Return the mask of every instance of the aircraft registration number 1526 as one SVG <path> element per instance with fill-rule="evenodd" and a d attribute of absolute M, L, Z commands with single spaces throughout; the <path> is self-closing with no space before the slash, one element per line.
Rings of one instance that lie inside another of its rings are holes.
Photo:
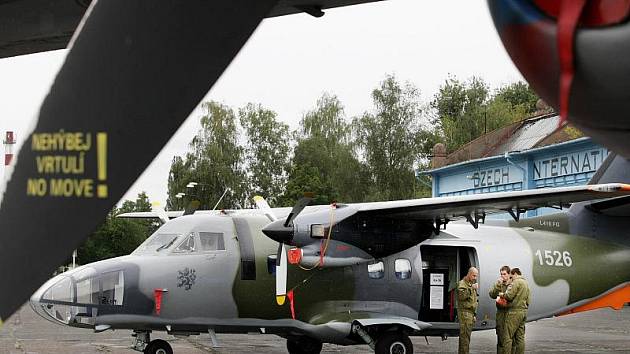
<path fill-rule="evenodd" d="M 561 252 L 557 250 L 540 250 L 540 249 L 535 252 L 535 254 L 538 258 L 540 265 L 544 265 L 562 267 L 571 267 L 573 263 L 570 252 L 566 251 Z"/>

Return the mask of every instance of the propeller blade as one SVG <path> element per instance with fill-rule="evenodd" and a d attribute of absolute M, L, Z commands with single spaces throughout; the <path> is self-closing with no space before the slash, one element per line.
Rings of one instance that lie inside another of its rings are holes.
<path fill-rule="evenodd" d="M 34 130 L 18 154 L 0 206 L 0 277 L 3 289 L 0 293 L 0 321 L 9 317 L 95 229 L 176 131 L 212 86 L 277 0 L 260 0 L 166 1 L 138 0 L 134 1 L 93 1 L 71 42 L 71 49 L 40 109 Z M 72 174 L 59 169 L 46 168 L 43 162 L 51 160 L 82 161 Z"/>
<path fill-rule="evenodd" d="M 287 280 L 288 264 L 286 251 L 283 243 L 279 243 L 276 260 L 276 300 L 278 305 L 282 305 L 285 303 L 287 291 L 286 292 L 287 284 Z"/>
<path fill-rule="evenodd" d="M 273 212 L 272 211 L 269 205 L 266 201 L 262 196 L 254 196 L 253 199 L 258 209 L 263 210 L 265 214 L 272 222 L 277 220 L 277 218 Z"/>
<path fill-rule="evenodd" d="M 167 213 L 166 213 L 165 209 L 160 206 L 159 207 L 159 203 L 155 202 L 153 203 L 152 204 L 152 210 L 158 217 L 162 222 L 164 224 L 170 221 L 170 220 Z"/>
<path fill-rule="evenodd" d="M 304 194 L 304 197 L 300 198 L 295 205 L 287 217 L 283 226 L 288 227 L 292 225 L 293 221 L 303 210 L 310 202 L 314 197 L 314 193 L 308 192 Z"/>

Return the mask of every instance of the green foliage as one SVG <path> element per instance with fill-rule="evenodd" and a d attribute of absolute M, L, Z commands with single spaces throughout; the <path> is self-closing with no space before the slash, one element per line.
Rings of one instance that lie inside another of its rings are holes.
<path fill-rule="evenodd" d="M 443 139 L 448 151 L 452 152 L 483 134 L 511 123 L 525 118 L 536 110 L 535 106 L 538 98 L 526 83 L 518 82 L 501 87 L 494 96 L 489 96 L 489 87 L 481 78 L 473 77 L 465 82 L 461 81 L 454 77 L 449 77 L 441 87 L 431 103 L 435 113 L 434 122 L 439 126 L 439 134 Z"/>
<path fill-rule="evenodd" d="M 105 221 L 98 228 L 85 242 L 77 251 L 78 259 L 79 264 L 85 264 L 109 258 L 121 256 L 129 254 L 153 232 L 157 227 L 156 223 L 146 220 L 133 220 L 117 218 L 115 216 L 121 213 L 147 211 L 151 211 L 151 205 L 145 192 L 141 192 L 135 202 L 126 200 L 120 208 L 114 207 L 107 216 Z"/>
<path fill-rule="evenodd" d="M 527 83 L 520 81 L 500 87 L 493 99 L 499 99 L 508 103 L 516 109 L 526 112 L 526 114 L 532 113 L 536 111 L 536 104 L 539 98 L 533 90 Z"/>
<path fill-rule="evenodd" d="M 200 200 L 200 209 L 212 209 L 225 190 L 230 190 L 218 208 L 251 207 L 251 196 L 258 194 L 264 196 L 272 206 L 291 206 L 306 192 L 316 193 L 315 204 L 325 204 L 333 201 L 354 202 L 400 199 L 431 195 L 431 182 L 423 175 L 416 176 L 415 171 L 427 169 L 434 144 L 444 142 L 450 153 L 484 133 L 521 119 L 534 111 L 537 98 L 527 84 L 519 82 L 501 87 L 492 94 L 489 87 L 481 78 L 473 77 L 465 82 L 449 76 L 428 105 L 422 106 L 419 91 L 412 84 L 400 84 L 394 76 L 387 76 L 372 93 L 374 108 L 348 123 L 343 105 L 335 95 L 325 94 L 318 99 L 314 108 L 302 117 L 299 128 L 291 135 L 287 125 L 277 121 L 276 113 L 257 104 L 250 103 L 235 112 L 232 108 L 215 102 L 203 103 L 204 114 L 201 118 L 201 128 L 190 144 L 190 151 L 183 157 L 174 157 L 169 175 L 167 208 L 181 210 L 193 200 Z M 198 182 L 196 188 L 187 188 L 187 183 Z M 177 193 L 185 193 L 184 198 L 176 198 Z"/>
<path fill-rule="evenodd" d="M 371 178 L 374 184 L 369 198 L 373 200 L 390 200 L 412 198 L 415 194 L 415 176 L 414 167 L 422 142 L 427 137 L 420 124 L 421 113 L 419 91 L 409 83 L 402 87 L 393 76 L 388 76 L 372 93 L 374 105 L 374 112 L 365 114 L 354 121 L 355 130 L 357 137 L 357 141 L 364 153 Z"/>
<path fill-rule="evenodd" d="M 247 143 L 245 147 L 245 157 L 248 173 L 248 188 L 250 196 L 263 195 L 271 206 L 275 206 L 277 200 L 284 192 L 290 160 L 289 129 L 287 125 L 276 120 L 276 113 L 261 106 L 250 103 L 239 110 L 240 123 L 244 130 Z"/>
<path fill-rule="evenodd" d="M 244 166 L 244 149 L 239 142 L 236 117 L 233 110 L 229 107 L 215 102 L 204 102 L 201 107 L 206 111 L 200 120 L 202 126 L 189 145 L 190 151 L 185 158 L 175 157 L 172 163 L 169 178 L 167 208 L 173 210 L 183 210 L 192 200 L 198 200 L 200 204 L 199 209 L 212 209 L 226 190 L 228 191 L 217 208 L 231 209 L 241 207 L 246 203 L 247 191 L 247 184 Z M 189 182 L 199 183 L 193 188 L 186 187 Z M 182 199 L 176 197 L 177 193 L 185 193 Z"/>
<path fill-rule="evenodd" d="M 336 200 L 347 202 L 361 201 L 363 197 L 368 180 L 364 165 L 357 160 L 351 138 L 351 128 L 345 119 L 343 106 L 336 96 L 325 94 L 318 99 L 315 109 L 306 113 L 300 123 L 300 128 L 295 134 L 296 142 L 292 164 L 289 174 L 286 191 L 281 201 L 282 205 L 292 206 L 305 192 L 315 192 L 316 198 L 311 204 L 326 204 Z"/>
<path fill-rule="evenodd" d="M 449 77 L 440 88 L 431 105 L 436 110 L 437 116 L 436 121 L 440 126 L 444 139 L 447 150 L 451 152 L 480 135 L 484 132 L 487 114 L 484 104 L 486 103 L 489 89 L 487 85 L 482 79 L 474 77 L 467 82 L 463 82 L 453 77 Z"/>

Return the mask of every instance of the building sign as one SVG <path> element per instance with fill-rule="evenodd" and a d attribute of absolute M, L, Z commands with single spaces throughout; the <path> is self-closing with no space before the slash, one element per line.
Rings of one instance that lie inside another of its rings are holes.
<path fill-rule="evenodd" d="M 596 171 L 601 165 L 603 161 L 607 156 L 609 152 L 605 148 L 595 149 L 556 156 L 533 160 L 533 179 L 535 180 L 591 172 Z"/>
<path fill-rule="evenodd" d="M 472 178 L 474 188 L 485 187 L 507 184 L 510 183 L 510 168 L 508 165 L 503 167 L 495 168 L 491 169 L 478 171 L 473 173 Z"/>

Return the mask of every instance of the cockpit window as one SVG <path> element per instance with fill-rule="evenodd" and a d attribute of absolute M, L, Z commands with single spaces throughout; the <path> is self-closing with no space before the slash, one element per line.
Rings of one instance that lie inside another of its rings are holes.
<path fill-rule="evenodd" d="M 194 252 L 195 250 L 195 237 L 194 233 L 190 233 L 188 237 L 175 249 L 175 252 Z"/>
<path fill-rule="evenodd" d="M 42 297 L 43 299 L 47 300 L 65 302 L 74 302 L 74 289 L 70 278 L 64 276 L 56 283 L 46 291 Z"/>
<path fill-rule="evenodd" d="M 203 232 L 199 232 L 200 243 L 199 248 L 200 251 L 210 251 L 225 250 L 225 246 L 224 242 L 223 233 Z"/>
<path fill-rule="evenodd" d="M 92 268 L 88 267 L 72 275 L 75 280 L 76 284 L 77 299 L 77 303 L 86 304 L 99 304 L 98 298 L 100 289 L 99 288 L 99 281 L 96 275 L 96 271 Z"/>
<path fill-rule="evenodd" d="M 148 238 L 145 242 L 138 247 L 134 253 L 155 252 L 159 252 L 169 248 L 173 245 L 180 235 L 176 234 L 158 233 Z"/>

